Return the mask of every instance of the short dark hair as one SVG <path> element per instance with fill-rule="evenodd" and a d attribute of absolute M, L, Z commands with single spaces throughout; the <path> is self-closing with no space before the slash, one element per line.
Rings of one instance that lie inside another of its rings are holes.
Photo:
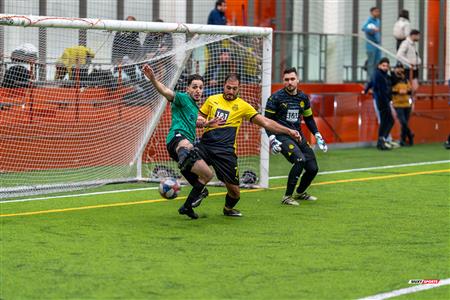
<path fill-rule="evenodd" d="M 196 80 L 200 80 L 200 81 L 204 82 L 204 78 L 201 75 L 197 74 L 191 74 L 193 75 L 189 75 L 187 81 L 188 86 L 191 85 L 192 81 Z"/>
<path fill-rule="evenodd" d="M 297 71 L 295 67 L 289 67 L 291 68 L 286 68 L 283 72 L 283 76 L 284 74 L 295 73 L 297 76 Z"/>
<path fill-rule="evenodd" d="M 405 9 L 402 9 L 399 14 L 399 17 L 402 17 L 409 20 L 409 11 Z"/>
<path fill-rule="evenodd" d="M 410 35 L 416 35 L 420 34 L 420 31 L 416 29 L 412 29 L 410 32 Z"/>
<path fill-rule="evenodd" d="M 223 0 L 217 0 L 215 4 L 216 9 L 218 6 L 221 6 L 227 1 Z"/>
<path fill-rule="evenodd" d="M 229 73 L 226 77 L 224 81 L 225 84 L 228 80 L 236 80 L 240 82 L 240 78 L 239 74 L 235 73 Z"/>
<path fill-rule="evenodd" d="M 388 58 L 387 57 L 383 57 L 379 60 L 378 65 L 380 65 L 384 63 L 386 63 L 390 64 L 390 62 Z"/>
<path fill-rule="evenodd" d="M 374 10 L 380 9 L 377 7 L 371 7 L 370 10 L 371 14 Z"/>

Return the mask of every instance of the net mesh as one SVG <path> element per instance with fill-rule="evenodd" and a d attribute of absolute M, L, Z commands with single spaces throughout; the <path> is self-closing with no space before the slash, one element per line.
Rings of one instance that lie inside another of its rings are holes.
<path fill-rule="evenodd" d="M 157 79 L 170 88 L 181 92 L 185 90 L 187 75 L 197 73 L 205 77 L 205 95 L 202 101 L 209 95 L 220 93 L 225 76 L 232 71 L 238 73 L 242 77 L 240 96 L 261 112 L 261 85 L 262 37 L 153 32 L 92 30 L 9 27 L 1 26 L 5 39 L 1 68 L 0 139 L 0 198 L 67 190 L 113 182 L 147 179 L 158 181 L 163 177 L 170 176 L 181 177 L 175 163 L 171 161 L 166 150 L 165 141 L 171 122 L 170 106 L 143 75 L 140 69 L 144 63 L 150 64 L 155 71 Z M 259 176 L 260 133 L 259 128 L 247 122 L 242 125 L 238 139 L 238 153 L 241 172 L 250 171 Z"/>

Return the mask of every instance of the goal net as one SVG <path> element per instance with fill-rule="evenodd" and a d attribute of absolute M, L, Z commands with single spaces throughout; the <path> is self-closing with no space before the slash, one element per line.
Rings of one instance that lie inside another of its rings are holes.
<path fill-rule="evenodd" d="M 271 59 L 271 28 L 260 28 L 143 22 L 11 15 L 2 14 L 0 18 L 0 31 L 3 36 L 0 76 L 1 87 L 0 116 L 0 198 L 5 198 L 70 190 L 110 183 L 149 180 L 157 182 L 168 176 L 181 177 L 176 164 L 169 158 L 166 148 L 166 138 L 171 122 L 170 106 L 141 73 L 142 64 L 148 63 L 154 69 L 157 79 L 170 88 L 181 92 L 185 91 L 187 76 L 196 73 L 205 77 L 205 93 L 202 102 L 210 95 L 220 93 L 225 76 L 232 71 L 241 75 L 240 96 L 261 112 L 270 93 Z M 245 121 L 239 132 L 237 153 L 243 185 L 267 186 L 268 160 L 267 138 L 260 128 Z"/>

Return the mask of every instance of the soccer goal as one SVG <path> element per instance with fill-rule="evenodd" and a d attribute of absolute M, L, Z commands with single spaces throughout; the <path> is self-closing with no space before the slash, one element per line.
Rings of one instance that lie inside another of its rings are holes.
<path fill-rule="evenodd" d="M 220 93 L 225 76 L 232 71 L 241 75 L 240 96 L 262 113 L 271 88 L 272 28 L 266 28 L 125 21 L 0 14 L 0 32 L 3 38 L 0 74 L 1 85 L 0 118 L 0 198 L 5 198 L 71 190 L 111 183 L 147 180 L 158 181 L 165 177 L 181 177 L 177 165 L 168 157 L 165 141 L 171 121 L 170 108 L 167 103 L 144 77 L 140 70 L 144 62 L 152 65 L 158 79 L 171 88 L 180 91 L 185 91 L 187 75 L 195 73 L 205 76 L 205 96 Z M 239 132 L 237 149 L 242 185 L 268 187 L 268 142 L 264 131 L 246 121 Z"/>

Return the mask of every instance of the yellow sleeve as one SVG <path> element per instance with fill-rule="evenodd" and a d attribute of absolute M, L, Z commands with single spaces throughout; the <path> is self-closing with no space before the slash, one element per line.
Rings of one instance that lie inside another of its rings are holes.
<path fill-rule="evenodd" d="M 246 120 L 250 121 L 253 117 L 257 115 L 258 113 L 251 105 L 246 102 L 243 103 L 247 104 L 244 106 L 244 116 Z"/>
<path fill-rule="evenodd" d="M 199 110 L 201 113 L 208 117 L 211 111 L 211 104 L 210 97 L 208 97 L 205 102 L 201 107 Z"/>

